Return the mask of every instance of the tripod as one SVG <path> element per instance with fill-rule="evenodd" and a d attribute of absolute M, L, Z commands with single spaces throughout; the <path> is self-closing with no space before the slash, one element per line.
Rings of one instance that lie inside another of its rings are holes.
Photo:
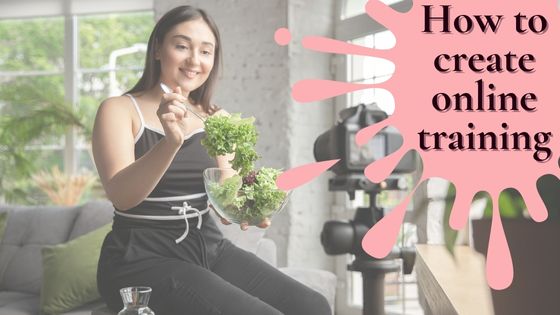
<path fill-rule="evenodd" d="M 381 184 L 375 184 L 361 178 L 338 177 L 330 180 L 328 188 L 332 191 L 347 191 L 353 200 L 355 196 L 355 189 L 359 187 L 359 189 L 365 191 L 369 197 L 369 203 L 368 207 L 358 207 L 351 224 L 354 230 L 354 236 L 353 247 L 351 251 L 355 256 L 354 261 L 348 265 L 348 270 L 353 271 L 361 272 L 363 280 L 363 315 L 385 315 L 384 303 L 385 293 L 385 276 L 387 273 L 396 272 L 400 269 L 400 265 L 396 259 L 400 258 L 403 259 L 403 268 L 405 274 L 411 274 L 416 254 L 414 248 L 400 248 L 396 246 L 391 251 L 386 257 L 379 259 L 370 256 L 362 249 L 361 244 L 362 239 L 370 228 L 383 218 L 383 210 L 376 206 L 376 196 L 384 189 L 391 188 L 395 189 L 398 185 L 397 179 L 391 179 Z"/>

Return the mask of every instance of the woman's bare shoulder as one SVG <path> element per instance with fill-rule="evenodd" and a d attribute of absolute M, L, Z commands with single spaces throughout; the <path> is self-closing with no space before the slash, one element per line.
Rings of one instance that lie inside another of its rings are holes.
<path fill-rule="evenodd" d="M 122 115 L 126 113 L 131 115 L 133 107 L 131 101 L 129 97 L 122 95 L 124 96 L 118 96 L 110 97 L 104 100 L 99 107 L 98 112 L 101 113 L 105 113 L 118 114 Z"/>
<path fill-rule="evenodd" d="M 133 122 L 134 118 L 133 117 L 134 108 L 129 97 L 125 96 L 117 96 L 113 97 L 110 97 L 104 100 L 100 105 L 97 111 L 95 127 L 97 125 L 106 127 L 115 128 L 116 125 L 123 126 L 129 128 Z"/>

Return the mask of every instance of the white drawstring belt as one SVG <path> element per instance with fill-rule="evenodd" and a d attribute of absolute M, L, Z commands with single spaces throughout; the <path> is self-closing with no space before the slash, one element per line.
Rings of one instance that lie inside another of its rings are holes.
<path fill-rule="evenodd" d="M 202 216 L 201 211 L 189 205 L 187 201 L 183 201 L 183 206 L 175 206 L 170 208 L 173 210 L 177 210 L 179 211 L 179 215 L 182 215 L 185 221 L 186 227 L 184 233 L 177 239 L 175 241 L 177 244 L 184 240 L 187 236 L 189 232 L 189 224 L 188 219 L 187 212 L 192 211 L 193 211 L 198 215 L 197 229 L 200 229 L 202 224 Z"/>
<path fill-rule="evenodd" d="M 184 233 L 177 239 L 175 241 L 177 244 L 181 242 L 188 236 L 189 230 L 189 223 L 188 219 L 191 218 L 198 217 L 197 229 L 200 229 L 202 225 L 202 215 L 206 214 L 209 210 L 208 206 L 205 210 L 200 210 L 191 206 L 187 201 L 184 201 L 182 206 L 172 206 L 171 209 L 172 210 L 178 211 L 178 215 L 140 215 L 125 213 L 121 211 L 114 211 L 117 215 L 129 218 L 145 219 L 152 220 L 177 220 L 184 219 L 186 227 Z M 158 201 L 167 201 L 171 199 L 176 200 L 179 198 L 191 200 L 192 199 L 197 199 L 206 194 L 203 193 L 201 194 L 195 194 L 186 196 L 172 197 L 166 197 L 158 198 L 157 202 Z M 146 197 L 146 201 L 157 201 L 155 200 L 149 200 Z"/>

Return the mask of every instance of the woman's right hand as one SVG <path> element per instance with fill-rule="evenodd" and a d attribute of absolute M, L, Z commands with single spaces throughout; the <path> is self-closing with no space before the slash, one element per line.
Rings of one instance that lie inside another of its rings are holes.
<path fill-rule="evenodd" d="M 233 224 L 230 221 L 220 215 L 220 214 L 215 208 L 212 204 L 209 203 L 208 206 L 209 208 L 213 209 L 215 214 L 220 218 L 222 224 L 227 225 Z M 269 218 L 265 218 L 259 224 L 255 225 L 260 228 L 268 228 L 271 224 L 271 222 Z M 241 230 L 246 231 L 249 227 L 249 223 L 245 221 L 244 221 L 239 224 L 241 229 Z"/>
<path fill-rule="evenodd" d="M 187 127 L 186 119 L 188 113 L 186 109 L 185 103 L 188 102 L 187 98 L 183 95 L 180 87 L 176 87 L 172 93 L 164 93 L 157 111 L 157 115 L 162 125 L 165 135 L 165 140 L 170 143 L 176 146 L 182 145 L 186 133 Z"/>

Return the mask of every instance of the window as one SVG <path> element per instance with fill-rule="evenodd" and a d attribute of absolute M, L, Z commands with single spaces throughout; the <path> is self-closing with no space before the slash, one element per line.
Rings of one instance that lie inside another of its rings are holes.
<path fill-rule="evenodd" d="M 347 58 L 347 79 L 352 82 L 359 83 L 380 83 L 389 79 L 394 71 L 395 68 L 392 62 L 384 59 L 366 56 L 349 55 Z M 349 93 L 347 103 L 350 107 L 362 103 L 367 104 L 376 103 L 379 108 L 392 115 L 394 109 L 394 101 L 390 92 L 382 89 L 368 89 Z M 387 30 L 365 36 L 349 41 L 353 44 L 360 45 L 366 47 L 381 49 L 387 49 L 393 47 L 396 41 L 394 36 L 390 31 Z"/>
<path fill-rule="evenodd" d="M 382 26 L 369 18 L 363 9 L 368 0 L 344 0 L 339 8 L 340 18 L 335 27 L 336 39 L 371 48 L 388 49 L 395 45 L 396 40 L 393 34 Z M 337 71 L 337 80 L 358 83 L 379 83 L 388 80 L 394 71 L 395 67 L 391 61 L 367 56 L 348 55 L 334 57 Z M 385 280 L 385 309 L 392 314 L 424 314 L 418 302 L 418 294 L 414 275 L 404 275 L 401 267 L 401 272 L 387 274 Z M 337 312 L 344 314 L 361 314 L 363 300 L 362 291 L 362 273 L 347 271 L 346 266 L 353 261 L 354 257 L 347 255 L 337 258 L 336 268 L 339 279 L 343 279 L 346 285 L 337 292 Z M 337 98 L 337 112 L 346 107 L 357 105 L 361 103 L 373 105 L 391 115 L 395 108 L 394 100 L 390 92 L 385 90 L 372 88 L 353 92 Z M 369 205 L 369 196 L 357 191 L 355 201 L 349 201 L 345 193 L 340 193 L 333 212 L 336 219 L 351 219 L 357 207 Z M 389 209 L 405 197 L 407 192 L 399 191 L 385 191 L 377 196 L 376 202 L 379 207 Z M 413 246 L 417 241 L 415 225 L 406 221 L 401 230 L 398 241 L 398 246 Z M 407 11 L 410 7 L 411 1 L 387 0 L 383 2 L 400 11 Z M 413 177 L 409 176 L 403 179 L 408 183 L 408 187 L 412 187 Z"/>
<path fill-rule="evenodd" d="M 368 0 L 344 0 L 344 3 L 342 11 L 340 15 L 341 19 L 347 19 L 364 13 L 364 8 Z M 382 2 L 388 5 L 394 4 L 401 1 L 402 0 L 383 0 Z"/>
<path fill-rule="evenodd" d="M 120 95 L 133 86 L 141 76 L 143 69 L 148 38 L 155 22 L 152 12 L 142 12 L 123 14 L 97 15 L 78 17 L 79 63 L 78 74 L 76 78 L 78 93 L 78 111 L 88 117 L 87 121 L 92 123 L 98 106 L 106 97 Z M 77 152 L 77 169 L 83 168 L 95 171 L 92 159 L 89 153 L 89 142 L 80 137 L 75 145 Z"/>
<path fill-rule="evenodd" d="M 64 16 L 57 12 L 51 17 L 18 17 L 17 4 L 10 4 L 10 11 L 3 11 L 0 20 L 0 111 L 3 124 L 15 116 L 31 117 L 39 111 L 56 111 L 57 107 L 74 108 L 85 127 L 85 132 L 81 133 L 57 125 L 57 121 L 47 121 L 36 117 L 21 124 L 11 123 L 17 127 L 0 133 L 0 200 L 21 203 L 43 203 L 46 199 L 33 184 L 31 177 L 35 172 L 57 166 L 72 174 L 86 170 L 96 174 L 91 154 L 89 139 L 96 111 L 101 101 L 110 96 L 122 94 L 137 81 L 143 69 L 147 40 L 155 23 L 153 11 L 124 12 L 89 15 L 86 8 L 81 8 L 83 14 Z M 45 135 L 29 143 L 19 151 L 14 151 L 18 144 L 12 139 L 26 139 L 46 129 Z M 151 3 L 140 1 L 141 7 L 151 7 Z M 14 18 L 8 12 L 14 12 Z"/>

